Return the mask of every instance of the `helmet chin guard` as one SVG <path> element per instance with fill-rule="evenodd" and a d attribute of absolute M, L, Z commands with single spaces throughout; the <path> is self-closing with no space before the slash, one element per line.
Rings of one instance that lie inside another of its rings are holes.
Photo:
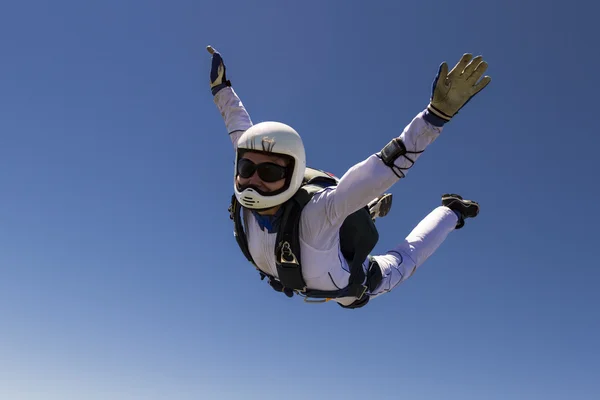
<path fill-rule="evenodd" d="M 242 134 L 237 143 L 233 183 L 235 196 L 242 206 L 246 208 L 259 210 L 268 209 L 284 203 L 296 193 L 302 184 L 306 167 L 306 158 L 304 146 L 301 137 L 294 129 L 287 125 L 279 122 L 267 121 L 252 126 Z M 266 193 L 251 187 L 239 188 L 236 182 L 238 161 L 246 151 L 251 151 L 275 155 L 280 155 L 290 159 L 286 180 L 283 188 L 273 192 Z"/>

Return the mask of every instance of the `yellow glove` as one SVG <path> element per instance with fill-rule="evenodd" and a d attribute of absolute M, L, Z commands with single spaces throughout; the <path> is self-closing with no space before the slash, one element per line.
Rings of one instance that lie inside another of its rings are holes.
<path fill-rule="evenodd" d="M 463 54 L 461 59 L 452 70 L 448 74 L 448 66 L 445 61 L 440 65 L 438 73 L 432 85 L 432 95 L 428 107 L 428 111 L 440 118 L 442 123 L 449 121 L 472 98 L 490 83 L 492 77 L 486 76 L 480 79 L 487 69 L 488 65 L 481 56 L 473 58 L 472 54 Z"/>

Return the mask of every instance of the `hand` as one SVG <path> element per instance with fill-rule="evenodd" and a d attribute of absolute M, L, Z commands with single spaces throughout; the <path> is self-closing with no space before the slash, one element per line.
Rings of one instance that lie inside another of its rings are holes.
<path fill-rule="evenodd" d="M 487 86 L 491 82 L 491 77 L 486 76 L 479 81 L 487 69 L 488 65 L 481 56 L 473 58 L 472 54 L 463 54 L 461 59 L 452 70 L 448 74 L 448 66 L 445 62 L 441 64 L 437 75 L 432 86 L 432 94 L 428 110 L 435 115 L 445 121 L 449 121 L 473 97 Z"/>
<path fill-rule="evenodd" d="M 208 45 L 207 50 L 212 56 L 212 62 L 210 76 L 210 86 L 213 97 L 219 91 L 225 87 L 231 86 L 231 82 L 226 78 L 226 68 L 220 53 L 215 50 L 212 46 Z"/>

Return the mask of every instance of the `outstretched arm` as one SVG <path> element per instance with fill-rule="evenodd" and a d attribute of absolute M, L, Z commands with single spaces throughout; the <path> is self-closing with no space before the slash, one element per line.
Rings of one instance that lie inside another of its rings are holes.
<path fill-rule="evenodd" d="M 226 76 L 226 68 L 220 53 L 210 46 L 207 46 L 207 50 L 212 56 L 212 61 L 210 77 L 210 85 L 211 91 L 214 97 L 214 101 L 224 121 L 235 151 L 237 145 L 237 141 L 244 131 L 252 126 L 252 122 L 248 113 L 240 99 L 233 89 L 230 82 Z"/>
<path fill-rule="evenodd" d="M 487 86 L 492 78 L 483 75 L 487 68 L 487 64 L 480 56 L 473 58 L 472 54 L 464 54 L 449 74 L 446 62 L 441 64 L 432 86 L 432 92 L 429 105 L 408 124 L 400 136 L 394 139 L 379 152 L 350 168 L 342 177 L 336 187 L 324 191 L 315 196 L 314 201 L 324 202 L 328 219 L 334 225 L 340 225 L 347 216 L 365 206 L 373 199 L 381 195 L 406 174 L 422 153 L 440 134 L 445 123 L 449 122 L 468 101 Z"/>
<path fill-rule="evenodd" d="M 365 206 L 376 197 L 380 196 L 405 175 L 407 171 L 423 152 L 442 132 L 442 127 L 434 125 L 427 121 L 429 112 L 426 110 L 416 115 L 406 127 L 398 138 L 405 145 L 407 157 L 399 157 L 394 162 L 392 168 L 384 163 L 380 152 L 371 155 L 364 160 L 354 165 L 341 177 L 337 186 L 315 195 L 314 201 L 325 202 L 327 216 L 332 225 L 336 226 L 341 224 L 347 216 Z"/>

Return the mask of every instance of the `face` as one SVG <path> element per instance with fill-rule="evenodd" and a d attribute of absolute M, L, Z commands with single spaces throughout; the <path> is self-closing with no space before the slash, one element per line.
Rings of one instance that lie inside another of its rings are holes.
<path fill-rule="evenodd" d="M 285 177 L 275 182 L 264 182 L 259 176 L 258 172 L 255 171 L 253 175 L 248 178 L 243 178 L 238 175 L 236 177 L 236 183 L 241 186 L 252 186 L 264 192 L 272 192 L 281 189 L 285 183 Z M 288 164 L 285 159 L 276 155 L 266 154 L 249 151 L 243 154 L 243 158 L 247 159 L 256 164 L 268 162 L 276 164 L 284 167 Z"/>

